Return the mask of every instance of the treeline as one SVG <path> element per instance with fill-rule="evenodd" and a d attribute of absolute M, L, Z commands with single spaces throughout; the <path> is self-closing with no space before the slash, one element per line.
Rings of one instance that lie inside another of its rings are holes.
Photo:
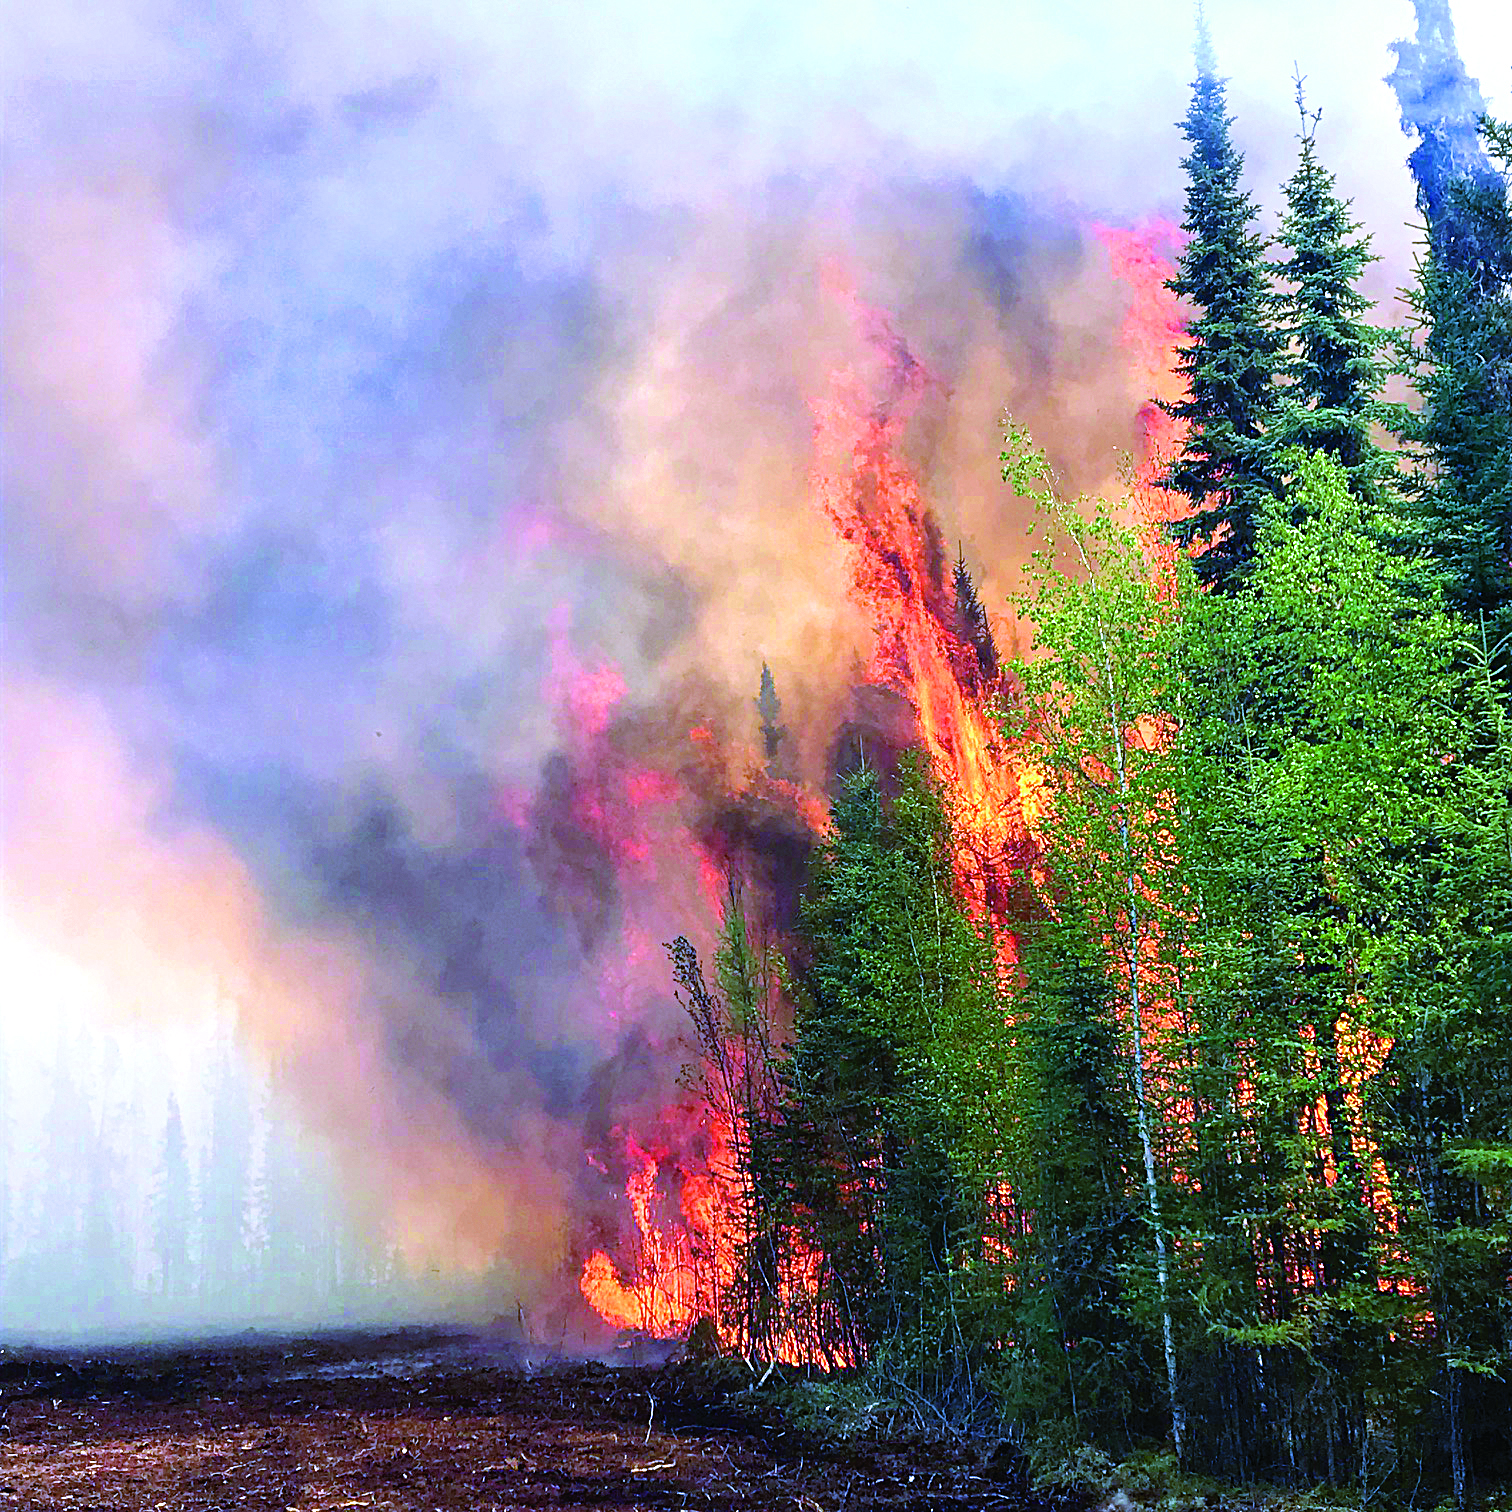
<path fill-rule="evenodd" d="M 1375 328 L 1358 285 L 1370 248 L 1323 163 L 1308 115 L 1276 243 L 1261 237 L 1207 40 L 1186 121 L 1187 240 L 1172 287 L 1190 306 L 1183 444 L 1159 482 L 1182 497 L 1177 565 L 1119 511 L 1058 499 L 1041 456 L 1010 434 L 1003 476 L 1040 508 L 1044 539 L 1015 606 L 1036 629 L 1004 738 L 1038 792 L 1036 907 L 1006 922 L 973 917 L 957 884 L 953 800 L 918 762 L 851 775 L 835 803 L 790 936 L 765 939 L 733 892 L 709 980 L 684 940 L 673 949 L 679 988 L 698 1025 L 706 1094 L 732 1125 L 740 1260 L 722 1328 L 758 1357 L 799 1340 L 813 1359 L 865 1367 L 930 1414 L 1127 1449 L 1164 1441 L 1187 1468 L 1349 1487 L 1351 1498 L 1456 1499 L 1512 1473 L 1512 229 L 1509 132 L 1480 119 L 1423 115 L 1424 77 L 1464 79 L 1446 27 L 1399 51 L 1398 92 L 1424 146 L 1412 156 L 1427 228 L 1404 331 Z M 1380 397 L 1392 370 L 1411 378 L 1415 404 L 1390 407 Z"/>
<path fill-rule="evenodd" d="M 434 1301 L 389 1246 L 366 1237 L 346 1216 L 334 1162 L 285 1131 L 270 1104 L 271 1091 L 251 1077 L 226 1028 L 204 1054 L 203 1081 L 181 1087 L 193 1105 L 185 1112 L 175 1095 L 143 1094 L 108 1034 L 63 1024 L 51 1056 L 8 1054 L 5 1026 L 0 1023 L 0 1340 L 63 1335 L 116 1335 L 147 1329 L 398 1316 L 424 1312 Z"/>

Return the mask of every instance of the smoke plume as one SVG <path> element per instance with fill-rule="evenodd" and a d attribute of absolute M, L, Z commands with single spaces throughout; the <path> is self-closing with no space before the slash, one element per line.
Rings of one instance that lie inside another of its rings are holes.
<path fill-rule="evenodd" d="M 995 462 L 1005 406 L 1035 430 L 1070 489 L 1105 487 L 1140 436 L 1141 388 L 1120 336 L 1127 298 L 1092 227 L 1176 213 L 1191 22 L 1186 6 L 916 7 L 509 7 L 331 3 L 304 14 L 162 2 L 141 8 L 25 7 L 11 19 L 4 252 L 6 912 L 13 925 L 99 973 L 123 1017 L 195 1014 L 208 981 L 236 1003 L 245 1039 L 406 1251 L 447 1268 L 501 1263 L 515 1288 L 543 1291 L 616 1187 L 586 1159 L 600 1133 L 672 1098 L 684 1053 L 661 942 L 708 929 L 721 861 L 741 856 L 773 894 L 789 893 L 802 863 L 802 825 L 851 733 L 897 718 L 859 685 L 874 628 L 848 594 L 847 549 L 813 495 L 815 412 L 838 375 L 875 380 L 856 305 L 882 310 L 929 378 L 902 444 L 976 586 L 983 648 L 1012 635 L 1000 605 L 1028 544 Z M 1211 5 L 1213 34 L 1261 194 L 1290 170 L 1290 63 L 1300 56 L 1345 188 L 1386 232 L 1385 288 L 1402 280 L 1412 193 L 1380 130 L 1393 111 L 1380 76 L 1405 6 L 1318 8 L 1287 0 L 1259 28 L 1244 6 Z M 770 771 L 755 708 L 766 665 L 783 714 L 782 771 Z"/>

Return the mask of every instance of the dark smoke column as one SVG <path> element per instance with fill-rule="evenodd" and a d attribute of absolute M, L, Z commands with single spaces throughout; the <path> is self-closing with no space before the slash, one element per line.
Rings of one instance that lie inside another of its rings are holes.
<path fill-rule="evenodd" d="M 1495 185 L 1496 179 L 1479 134 L 1479 124 L 1487 109 L 1477 81 L 1469 76 L 1458 52 L 1448 0 L 1413 0 L 1417 19 L 1416 40 L 1392 43 L 1398 64 L 1387 80 L 1398 97 L 1404 131 L 1421 139 L 1408 158 L 1417 186 L 1418 204 L 1427 222 L 1435 253 L 1448 264 L 1471 272 L 1480 258 L 1475 230 L 1450 188 L 1456 181 L 1467 180 L 1482 187 Z"/>

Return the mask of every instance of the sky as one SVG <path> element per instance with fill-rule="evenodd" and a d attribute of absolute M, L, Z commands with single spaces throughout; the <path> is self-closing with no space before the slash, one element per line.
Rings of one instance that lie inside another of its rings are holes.
<path fill-rule="evenodd" d="M 4 17 L 5 209 L 0 245 L 3 457 L 0 830 L 9 1086 L 44 1083 L 64 1016 L 140 1061 L 154 1107 L 203 1097 L 196 1045 L 234 1017 L 249 1075 L 274 1078 L 291 1130 L 339 1151 L 339 1186 L 425 1265 L 478 1270 L 505 1256 L 525 1288 L 548 1286 L 583 1218 L 613 1199 L 582 1155 L 613 1121 L 669 1092 L 677 1024 L 656 945 L 705 905 L 689 867 L 669 858 L 633 887 L 579 814 L 582 772 L 663 770 L 698 721 L 738 747 L 763 659 L 774 667 L 808 781 L 822 783 L 826 735 L 842 720 L 868 627 L 844 594 L 844 557 L 807 495 L 812 402 L 858 358 L 836 279 L 882 310 L 940 382 L 914 461 L 995 604 L 1028 548 L 994 465 L 1003 406 L 1026 418 L 1075 486 L 1108 486 L 1139 412 L 1117 341 L 1123 303 L 1088 228 L 1180 215 L 1179 120 L 1189 87 L 1192 14 L 1186 3 L 645 5 L 103 3 L 9 7 Z M 1270 220 L 1295 150 L 1294 69 L 1322 118 L 1320 149 L 1377 238 L 1370 289 L 1385 300 L 1409 277 L 1415 218 L 1394 102 L 1383 81 L 1411 4 L 1211 0 L 1208 13 L 1253 191 Z M 1512 109 L 1512 21 L 1501 4 L 1457 0 L 1460 49 L 1495 111 Z M 654 807 L 651 842 L 672 853 L 697 804 L 685 796 Z"/>

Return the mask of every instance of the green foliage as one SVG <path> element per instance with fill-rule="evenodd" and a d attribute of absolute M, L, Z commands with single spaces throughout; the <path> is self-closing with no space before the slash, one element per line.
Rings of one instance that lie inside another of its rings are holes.
<path fill-rule="evenodd" d="M 949 819 L 917 762 L 905 761 L 890 797 L 877 773 L 863 768 L 848 781 L 832 809 L 833 836 L 816 854 L 799 925 L 798 1009 L 787 1122 L 803 1153 L 793 1171 L 794 1216 L 824 1255 L 845 1334 L 836 1344 L 852 1357 L 871 1358 L 885 1339 L 896 1351 L 900 1333 L 928 1343 L 936 1361 L 963 1341 L 969 1358 L 967 1276 L 978 1268 L 985 1186 L 983 1165 L 999 1135 L 1003 1084 L 1012 1077 L 1006 1026 L 999 1008 L 993 945 L 967 917 L 955 892 Z"/>
<path fill-rule="evenodd" d="M 1041 1490 L 1074 1492 L 1095 1498 L 1106 1497 L 1119 1488 L 1117 1463 L 1108 1452 L 1088 1442 L 1082 1437 L 1076 1424 L 1068 1420 L 1051 1418 L 1039 1424 L 1027 1440 L 1026 1453 L 1034 1485 Z"/>
<path fill-rule="evenodd" d="M 1316 141 L 1317 115 L 1307 115 L 1298 79 L 1298 105 L 1303 117 L 1299 163 L 1285 190 L 1286 208 L 1277 242 L 1285 253 L 1274 269 L 1283 284 L 1279 311 L 1281 332 L 1289 345 L 1278 366 L 1282 386 L 1279 412 L 1268 439 L 1278 454 L 1288 446 L 1330 454 L 1344 469 L 1354 492 L 1377 499 L 1396 474 L 1396 461 L 1373 440 L 1372 427 L 1384 423 L 1392 412 L 1379 400 L 1386 373 L 1381 353 L 1388 334 L 1365 323 L 1372 303 L 1357 287 L 1364 271 L 1376 258 L 1348 203 L 1339 198 L 1333 178 L 1318 158 Z"/>
<path fill-rule="evenodd" d="M 1407 420 L 1381 403 L 1380 339 L 1358 287 L 1370 247 L 1304 129 L 1270 288 L 1223 93 L 1204 42 L 1186 125 L 1189 241 L 1174 288 L 1196 312 L 1183 356 L 1190 441 L 1166 480 L 1194 506 L 1178 537 L 1203 549 L 1162 576 L 1119 506 L 1057 497 L 1043 456 L 1013 430 L 1002 455 L 1003 478 L 1036 506 L 1038 542 L 1012 605 L 1035 639 L 1005 680 L 1021 692 L 1002 729 L 1047 798 L 1012 952 L 956 895 L 952 812 L 918 759 L 891 777 L 862 769 L 842 787 L 806 887 L 787 964 L 758 941 L 732 892 L 711 990 L 685 955 L 677 977 L 713 1069 L 705 1093 L 735 1111 L 753 1280 L 734 1302 L 754 1351 L 776 1337 L 782 1257 L 796 1235 L 820 1258 L 809 1334 L 822 1358 L 861 1370 L 805 1408 L 853 1433 L 907 1416 L 954 1425 L 1016 1421 L 1040 1480 L 1172 1507 L 1203 1497 L 1192 1471 L 1346 1488 L 1351 1506 L 1448 1485 L 1463 1506 L 1476 1479 L 1512 1472 L 1512 603 L 1512 211 L 1490 179 L 1444 185 L 1454 244 L 1432 235 L 1412 302 L 1420 414 Z M 954 597 L 977 693 L 1001 686 L 986 613 L 961 562 Z M 1413 448 L 1406 459 L 1383 453 L 1373 435 L 1391 414 Z M 1486 123 L 1492 156 L 1512 160 L 1512 130 Z M 765 674 L 758 709 L 775 724 L 776 694 Z M 772 1026 L 791 1004 L 791 1045 Z"/>
<path fill-rule="evenodd" d="M 1046 768 L 1054 811 L 1044 827 L 1057 921 L 1027 941 L 1021 1030 L 1036 1097 L 1077 1136 L 1035 1140 L 1023 1192 L 1033 1214 L 1021 1258 L 1042 1268 L 1019 1313 L 1025 1354 L 1049 1361 L 1065 1279 L 1054 1271 L 1068 1213 L 1092 1221 L 1104 1177 L 1091 1149 L 1129 1148 L 1093 1105 L 1123 1112 L 1145 1146 L 1146 1226 L 1118 1261 L 1121 1284 L 1096 1293 L 1096 1320 L 1126 1347 L 1100 1356 L 1104 1401 L 1150 1394 L 1162 1331 L 1180 1368 L 1170 1394 L 1183 1460 L 1252 1475 L 1356 1465 L 1381 1480 L 1410 1452 L 1379 1427 L 1434 1402 L 1471 1398 L 1505 1366 L 1508 1319 L 1485 1303 L 1508 1271 L 1509 1073 L 1508 748 L 1504 700 L 1488 656 L 1424 587 L 1422 563 L 1381 546 L 1399 529 L 1377 498 L 1325 452 L 1287 455 L 1288 493 L 1260 514 L 1245 594 L 1203 594 L 1183 567 L 1174 594 L 1162 599 L 1135 537 L 1103 505 L 1069 507 L 1038 482 L 1044 463 L 1012 435 L 1004 475 L 1039 501 L 1053 539 L 1033 558 L 1019 612 L 1037 627 L 1034 656 L 1017 667 L 1027 706 L 1011 727 Z M 1023 1367 L 1014 1384 L 1068 1421 L 1079 1420 L 1065 1369 Z M 1126 1213 L 1142 1174 L 1125 1153 L 1115 1195 Z M 1128 1069 L 1123 1081 L 1087 1070 L 1114 1064 L 1113 1045 Z M 1113 1004 L 1111 1037 L 1093 1007 L 1105 991 Z M 1395 1217 L 1380 1221 L 1383 1162 Z"/>
<path fill-rule="evenodd" d="M 1164 408 L 1187 426 L 1186 440 L 1164 483 L 1190 500 L 1191 512 L 1173 527 L 1180 543 L 1206 542 L 1194 561 L 1200 580 L 1226 587 L 1240 581 L 1253 554 L 1260 513 L 1280 490 L 1267 433 L 1277 406 L 1276 376 L 1282 349 L 1262 238 L 1254 229 L 1256 205 L 1240 186 L 1244 159 L 1233 143 L 1224 82 L 1218 77 L 1205 27 L 1200 36 L 1191 102 L 1181 129 L 1191 149 L 1182 164 L 1188 178 L 1183 226 L 1189 237 L 1170 288 L 1194 310 L 1178 365 L 1189 394 Z"/>
<path fill-rule="evenodd" d="M 1175 705 L 1174 600 L 1163 597 L 1135 532 L 1118 524 L 1104 504 L 1093 505 L 1089 519 L 1055 495 L 1043 457 L 1031 448 L 1022 432 L 1010 430 L 1002 459 L 1005 481 L 1036 503 L 1048 540 L 1026 567 L 1027 589 L 1012 602 L 1036 627 L 1033 655 L 1014 666 L 1024 691 L 1024 710 L 1008 720 L 1008 734 L 1030 737 L 1050 776 L 1053 800 L 1046 832 L 1059 889 L 1058 918 L 1084 924 L 1086 951 L 1106 953 L 1102 971 L 1078 972 L 1084 986 L 1105 981 L 1111 1011 L 1127 1034 L 1128 1079 L 1141 1159 L 1141 1181 L 1162 1346 L 1169 1427 L 1180 1453 L 1184 1427 L 1171 1292 L 1169 1238 L 1159 1160 L 1159 1110 L 1146 1085 L 1148 1019 L 1152 984 L 1157 998 L 1171 987 L 1162 974 L 1148 975 L 1152 955 L 1172 946 L 1182 934 L 1182 915 L 1165 883 L 1175 861 L 1176 813 L 1170 802 L 1169 744 L 1162 736 Z M 1059 563 L 1068 553 L 1079 570 L 1068 574 Z"/>
<path fill-rule="evenodd" d="M 772 1400 L 780 1410 L 784 1426 L 812 1442 L 841 1445 L 875 1437 L 899 1424 L 900 1408 L 874 1381 L 862 1375 L 798 1381 L 768 1388 Z"/>
<path fill-rule="evenodd" d="M 1141 1260 L 1145 1239 L 1138 1197 L 1140 1156 L 1129 1067 L 1105 965 L 1089 947 L 1086 929 L 1067 902 L 1068 921 L 1050 919 L 1021 936 L 1020 967 L 1025 983 L 1016 1018 L 1029 1102 L 1022 1124 L 1030 1148 L 1016 1196 L 1033 1219 L 1016 1244 L 1014 1330 L 1022 1345 L 1007 1402 L 1017 1412 L 1064 1413 L 1080 1435 L 1114 1440 L 1154 1387 L 1152 1364 L 1130 1324 L 1127 1272 Z"/>

